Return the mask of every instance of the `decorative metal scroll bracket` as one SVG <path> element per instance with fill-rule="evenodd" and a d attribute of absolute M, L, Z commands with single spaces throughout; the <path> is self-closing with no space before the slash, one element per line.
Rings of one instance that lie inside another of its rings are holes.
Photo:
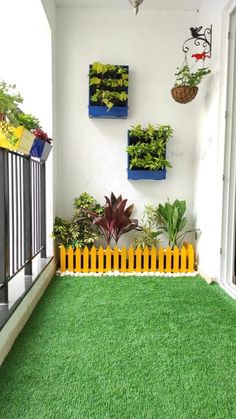
<path fill-rule="evenodd" d="M 202 33 L 203 26 L 197 27 L 191 27 L 190 30 L 192 36 L 185 41 L 182 47 L 182 49 L 185 54 L 189 52 L 189 48 L 187 44 L 191 41 L 193 41 L 193 44 L 197 46 L 202 46 L 204 49 L 205 53 L 208 58 L 211 58 L 212 44 L 212 25 L 208 28 L 206 28 Z"/>

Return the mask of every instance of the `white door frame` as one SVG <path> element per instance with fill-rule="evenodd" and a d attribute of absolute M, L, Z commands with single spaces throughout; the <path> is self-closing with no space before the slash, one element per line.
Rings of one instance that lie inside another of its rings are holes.
<path fill-rule="evenodd" d="M 222 68 L 221 75 L 221 96 L 220 113 L 224 118 L 221 124 L 220 131 L 224 139 L 224 143 L 219 149 L 219 154 L 223 156 L 223 167 L 222 220 L 221 260 L 221 266 L 220 285 L 224 287 L 232 296 L 236 298 L 236 287 L 233 283 L 234 261 L 236 232 L 235 234 L 236 225 L 235 221 L 236 205 L 236 54 L 236 0 L 231 0 L 226 8 L 224 13 L 222 33 L 222 46 L 221 63 L 225 63 L 225 68 Z"/>

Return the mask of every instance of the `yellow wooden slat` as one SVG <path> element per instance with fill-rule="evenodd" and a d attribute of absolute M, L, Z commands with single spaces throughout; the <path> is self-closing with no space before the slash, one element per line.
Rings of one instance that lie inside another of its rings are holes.
<path fill-rule="evenodd" d="M 73 248 L 70 246 L 67 253 L 68 255 L 68 270 L 69 272 L 73 272 L 74 270 L 74 265 L 73 267 L 74 263 L 73 265 L 74 253 Z"/>
<path fill-rule="evenodd" d="M 122 247 L 121 252 L 121 261 L 120 272 L 125 273 L 127 272 L 126 264 L 127 260 L 127 252 L 125 247 Z"/>
<path fill-rule="evenodd" d="M 154 247 L 152 247 L 150 252 L 151 258 L 151 264 L 150 268 L 151 272 L 156 272 L 156 268 L 157 256 L 157 249 Z"/>
<path fill-rule="evenodd" d="M 173 252 L 174 263 L 173 264 L 173 271 L 174 273 L 178 273 L 179 271 L 179 250 L 175 245 Z"/>
<path fill-rule="evenodd" d="M 164 272 L 164 251 L 162 247 L 160 247 L 158 251 L 158 271 L 160 272 Z"/>
<path fill-rule="evenodd" d="M 96 273 L 97 271 L 96 263 L 97 251 L 95 247 L 93 246 L 90 252 L 91 264 L 90 272 Z"/>
<path fill-rule="evenodd" d="M 194 249 L 192 245 L 189 245 L 187 250 L 188 258 L 188 272 L 194 272 Z"/>
<path fill-rule="evenodd" d="M 83 271 L 84 273 L 88 273 L 89 271 L 89 251 L 87 246 L 86 245 L 83 251 Z"/>
<path fill-rule="evenodd" d="M 111 246 L 108 246 L 105 251 L 106 263 L 106 269 L 103 271 L 107 272 L 111 271 L 111 263 L 112 251 L 110 247 Z"/>
<path fill-rule="evenodd" d="M 118 248 L 119 247 L 115 246 L 113 256 L 113 270 L 115 271 L 119 271 L 119 253 L 120 253 Z"/>
<path fill-rule="evenodd" d="M 100 245 L 98 252 L 97 251 L 98 257 L 98 271 L 99 273 L 103 273 L 104 271 L 104 250 Z"/>
<path fill-rule="evenodd" d="M 186 262 L 187 252 L 185 247 L 183 246 L 181 249 L 181 253 L 180 251 L 181 257 L 181 263 L 180 272 L 186 272 Z"/>
<path fill-rule="evenodd" d="M 138 247 L 135 252 L 136 258 L 136 263 L 135 272 L 141 272 L 141 263 L 142 251 L 140 247 Z"/>
<path fill-rule="evenodd" d="M 76 256 L 76 267 L 75 271 L 77 272 L 81 272 L 81 250 L 80 248 L 76 248 L 75 254 Z"/>
<path fill-rule="evenodd" d="M 194 249 L 192 245 L 188 245 L 187 249 L 184 245 L 180 251 L 176 246 L 173 251 L 169 247 L 165 250 L 161 247 L 157 250 L 154 246 L 150 251 L 146 246 L 143 251 L 138 247 L 135 251 L 132 246 L 127 250 L 124 246 L 121 251 L 116 246 L 113 252 L 109 246 L 104 250 L 101 246 L 98 251 L 94 246 L 90 252 L 86 246 L 84 250 L 78 248 L 74 252 L 71 246 L 67 251 L 62 245 L 60 248 L 60 264 L 61 272 L 65 272 L 67 270 L 71 272 L 101 272 L 101 273 L 113 270 L 124 272 L 146 272 L 150 271 L 154 273 L 157 269 L 160 272 L 194 272 Z M 83 269 L 81 269 L 81 260 L 83 256 Z M 136 257 L 136 266 L 134 270 L 134 257 Z M 104 254 L 106 261 L 106 268 L 104 268 Z M 111 266 L 111 259 L 113 253 L 113 266 Z M 89 268 L 89 256 L 91 260 L 91 268 Z M 68 261 L 67 266 L 66 265 L 66 256 Z M 74 254 L 75 256 L 75 268 L 74 265 Z M 143 258 L 143 269 L 142 266 L 142 256 Z M 127 265 L 127 257 L 128 259 L 128 268 Z M 165 269 L 164 266 L 164 258 L 165 260 Z M 97 264 L 97 258 L 98 260 L 98 267 Z M 150 260 L 150 267 L 149 264 L 149 258 Z"/>
<path fill-rule="evenodd" d="M 172 252 L 170 247 L 167 247 L 166 252 L 166 265 L 165 272 L 172 272 L 171 261 Z"/>
<path fill-rule="evenodd" d="M 133 272 L 134 270 L 134 248 L 131 246 L 128 251 L 127 254 L 128 252 L 128 272 Z"/>
<path fill-rule="evenodd" d="M 146 245 L 143 251 L 143 272 L 148 272 L 149 270 L 149 250 L 147 246 Z"/>
<path fill-rule="evenodd" d="M 66 250 L 64 246 L 60 246 L 60 266 L 61 272 L 65 272 L 66 270 Z"/>

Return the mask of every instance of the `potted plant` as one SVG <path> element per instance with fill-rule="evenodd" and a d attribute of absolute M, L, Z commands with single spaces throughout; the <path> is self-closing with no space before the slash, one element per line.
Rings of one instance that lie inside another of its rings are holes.
<path fill-rule="evenodd" d="M 96 201 L 92 196 L 85 192 L 78 197 L 74 199 L 74 212 L 73 216 L 71 220 L 65 220 L 61 218 L 56 217 L 53 229 L 53 238 L 56 239 L 58 246 L 64 246 L 66 250 L 71 246 L 74 250 L 77 248 L 83 249 L 86 245 L 90 250 L 94 244 L 99 238 L 101 235 L 99 230 L 92 222 L 93 219 L 89 212 L 95 213 L 97 216 L 101 216 L 103 213 L 103 208 Z"/>
<path fill-rule="evenodd" d="M 128 157 L 128 179 L 136 180 L 143 179 L 151 179 L 160 180 L 166 178 L 166 167 L 172 167 L 170 163 L 166 158 L 166 145 L 169 139 L 173 135 L 173 130 L 170 125 L 162 125 L 156 126 L 149 124 L 147 128 L 143 128 L 141 125 L 133 126 L 131 130 L 128 131 L 128 145 L 127 149 Z"/>
<path fill-rule="evenodd" d="M 23 98 L 19 93 L 15 93 L 16 86 L 12 84 L 8 84 L 4 81 L 0 81 L 0 146 L 6 148 L 13 148 L 16 144 L 18 140 L 13 131 L 12 128 L 18 126 L 18 121 L 17 117 L 19 110 L 18 106 L 23 102 Z"/>
<path fill-rule="evenodd" d="M 155 222 L 154 220 L 148 217 L 146 212 L 145 210 L 143 219 L 141 221 L 141 225 L 139 225 L 140 229 L 138 233 L 135 235 L 134 240 L 134 248 L 138 248 L 139 246 L 143 251 L 146 247 L 150 249 L 153 247 L 157 248 L 160 243 L 160 239 L 157 237 L 162 234 L 161 231 L 156 231 L 156 227 Z"/>
<path fill-rule="evenodd" d="M 37 158 L 38 158 L 42 161 L 46 161 L 51 151 L 52 147 L 51 143 L 52 139 L 48 137 L 47 133 L 45 132 L 40 128 L 35 128 L 32 132 L 34 136 L 34 141 L 32 147 L 30 151 L 30 156 Z"/>
<path fill-rule="evenodd" d="M 200 54 L 193 54 L 192 57 L 196 59 L 196 61 L 202 60 L 203 66 L 195 71 L 193 71 L 189 67 L 186 61 L 181 68 L 177 68 L 177 72 L 175 73 L 176 79 L 174 86 L 171 90 L 171 94 L 173 98 L 176 102 L 184 104 L 188 103 L 193 100 L 196 96 L 198 92 L 198 86 L 205 77 L 207 75 L 212 71 L 208 68 L 204 66 L 205 58 L 207 57 L 204 52 Z"/>
<path fill-rule="evenodd" d="M 17 115 L 16 113 L 17 127 L 12 129 L 15 135 L 18 140 L 15 146 L 15 150 L 26 155 L 29 155 L 34 141 L 35 135 L 31 132 L 40 125 L 38 118 L 37 118 L 31 114 L 27 114 L 23 112 L 19 109 Z"/>
<path fill-rule="evenodd" d="M 187 219 L 185 215 L 186 209 L 186 201 L 182 200 L 182 201 L 176 199 L 173 203 L 169 203 L 169 199 L 164 205 L 160 204 L 156 207 L 150 205 L 146 207 L 146 212 L 148 219 L 155 231 L 159 233 L 164 235 L 168 240 L 168 244 L 172 250 L 176 247 L 180 247 L 183 241 L 186 234 L 192 232 L 197 231 L 197 229 L 193 229 L 185 231 L 184 230 L 187 223 Z"/>
<path fill-rule="evenodd" d="M 128 114 L 128 66 L 122 66 L 110 64 L 104 64 L 100 62 L 95 62 L 90 66 L 89 73 L 89 116 L 92 117 L 115 118 L 126 118 Z"/>

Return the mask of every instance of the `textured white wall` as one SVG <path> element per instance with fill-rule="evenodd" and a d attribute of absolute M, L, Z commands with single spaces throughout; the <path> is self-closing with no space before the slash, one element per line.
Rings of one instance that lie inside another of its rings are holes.
<path fill-rule="evenodd" d="M 173 84 L 176 67 L 183 63 L 182 44 L 189 34 L 189 27 L 195 24 L 197 16 L 196 12 L 173 12 L 141 11 L 137 17 L 130 11 L 59 9 L 57 11 L 57 102 L 58 162 L 59 166 L 58 181 L 59 216 L 71 217 L 73 198 L 86 190 L 102 203 L 104 194 L 108 194 L 112 191 L 116 194 L 120 193 L 131 202 L 135 203 L 136 215 L 141 218 L 145 204 L 163 202 L 169 197 L 171 201 L 176 198 L 186 199 L 191 220 L 193 197 L 193 176 L 195 137 L 195 104 L 179 105 L 171 98 L 170 91 Z M 175 131 L 174 137 L 169 141 L 167 154 L 174 168 L 169 170 L 165 181 L 127 181 L 127 156 L 125 151 L 127 144 L 127 131 L 130 126 L 139 123 L 145 126 L 149 123 L 170 124 Z M 130 66 L 129 107 L 129 116 L 127 120 L 101 120 L 88 118 L 88 65 L 96 59 L 105 63 L 126 64 Z"/>
<path fill-rule="evenodd" d="M 225 7 L 229 0 L 205 0 L 200 9 L 198 22 L 205 27 L 213 26 L 212 58 L 207 63 L 211 69 L 212 73 L 200 86 L 197 103 L 197 124 L 196 159 L 194 211 L 196 215 L 196 222 L 201 231 L 201 234 L 198 245 L 199 265 L 200 270 L 207 275 L 220 280 L 220 249 L 221 245 L 222 211 L 222 195 L 223 181 L 222 183 L 224 156 L 224 135 L 225 105 L 224 88 L 221 87 L 225 82 L 227 76 L 226 69 L 226 62 L 222 58 L 227 47 L 226 32 L 225 35 L 225 40 L 222 36 L 224 32 L 222 26 Z"/>

